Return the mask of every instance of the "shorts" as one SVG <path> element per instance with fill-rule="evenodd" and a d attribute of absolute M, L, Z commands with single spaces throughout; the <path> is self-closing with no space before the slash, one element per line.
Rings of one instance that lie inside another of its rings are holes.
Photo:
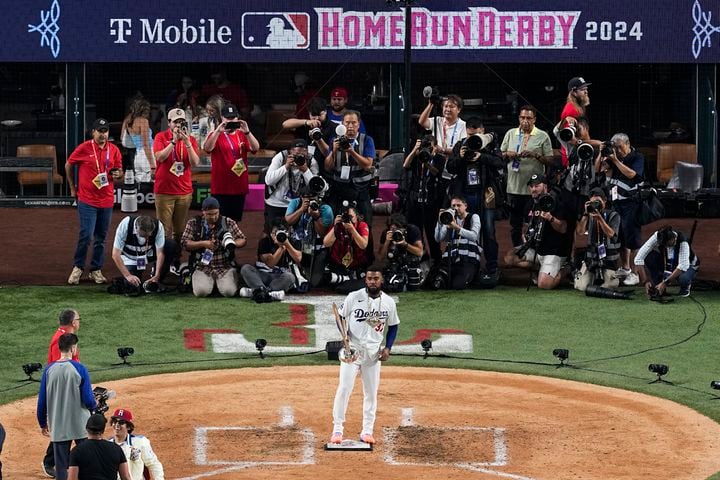
<path fill-rule="evenodd" d="M 567 257 L 563 257 L 555 255 L 535 255 L 535 251 L 529 248 L 524 257 L 524 261 L 532 262 L 535 257 L 535 264 L 539 266 L 539 273 L 544 273 L 553 277 L 556 277 L 559 273 L 562 267 L 567 262 Z"/>

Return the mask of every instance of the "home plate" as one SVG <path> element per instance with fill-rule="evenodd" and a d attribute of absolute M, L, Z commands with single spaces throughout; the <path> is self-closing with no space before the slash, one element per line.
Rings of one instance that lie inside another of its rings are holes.
<path fill-rule="evenodd" d="M 374 445 L 363 442 L 359 440 L 354 440 L 346 439 L 338 444 L 329 442 L 325 444 L 325 450 L 334 451 L 372 451 Z"/>

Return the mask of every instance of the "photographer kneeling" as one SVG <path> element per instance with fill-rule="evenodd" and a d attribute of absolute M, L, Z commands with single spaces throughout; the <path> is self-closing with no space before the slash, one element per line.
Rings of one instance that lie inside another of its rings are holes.
<path fill-rule="evenodd" d="M 329 271 L 328 284 L 333 287 L 340 293 L 347 293 L 361 288 L 364 283 L 362 276 L 364 269 L 373 262 L 373 254 L 370 239 L 369 226 L 364 222 L 359 220 L 354 206 L 343 206 L 340 214 L 335 216 L 334 225 L 326 234 L 323 242 L 325 247 L 329 249 L 329 260 L 327 266 Z"/>
<path fill-rule="evenodd" d="M 574 286 L 577 290 L 585 291 L 589 285 L 597 285 L 607 288 L 616 288 L 619 284 L 619 280 L 616 275 L 620 257 L 619 252 L 620 245 L 618 236 L 621 219 L 619 214 L 612 209 L 606 207 L 607 198 L 605 192 L 600 188 L 595 188 L 590 193 L 590 199 L 585 204 L 585 212 L 578 222 L 576 229 L 576 235 L 587 235 L 588 239 L 585 255 L 582 266 L 575 276 Z"/>
<path fill-rule="evenodd" d="M 511 250 L 505 257 L 505 261 L 511 266 L 529 269 L 539 267 L 537 282 L 538 287 L 542 289 L 552 289 L 558 286 L 562 277 L 561 272 L 562 268 L 569 256 L 573 239 L 574 227 L 573 215 L 569 213 L 567 207 L 554 196 L 548 193 L 547 181 L 543 175 L 534 174 L 528 182 L 528 186 L 532 198 L 527 208 L 525 242 L 522 246 Z"/>
<path fill-rule="evenodd" d="M 159 221 L 148 216 L 126 216 L 118 225 L 116 230 L 112 253 L 112 259 L 123 277 L 121 285 L 115 282 L 107 289 L 113 293 L 124 293 L 157 292 L 163 289 L 162 283 L 178 253 L 178 246 L 172 239 L 166 238 L 163 225 Z M 152 263 L 154 266 L 154 272 L 147 282 L 142 283 L 142 276 Z"/>
<path fill-rule="evenodd" d="M 445 288 L 450 288 L 454 290 L 461 290 L 466 288 L 476 275 L 480 264 L 480 257 L 482 250 L 478 243 L 481 227 L 480 217 L 476 214 L 469 215 L 467 202 L 463 196 L 455 195 L 451 198 L 451 208 L 440 212 L 435 229 L 435 241 L 446 243 L 439 268 L 435 268 L 429 279 L 434 289 Z"/>
<path fill-rule="evenodd" d="M 246 238 L 234 220 L 220 215 L 220 204 L 214 197 L 207 197 L 202 204 L 202 216 L 197 216 L 189 220 L 184 231 L 181 242 L 184 248 L 191 253 L 189 264 L 192 272 L 192 284 L 193 294 L 198 297 L 204 297 L 211 294 L 216 283 L 221 296 L 230 297 L 236 295 L 238 284 L 237 271 L 234 264 L 235 249 L 245 246 Z"/>
<path fill-rule="evenodd" d="M 386 280 L 386 288 L 393 292 L 400 292 L 406 289 L 410 291 L 419 289 L 423 279 L 420 264 L 423 253 L 422 235 L 418 227 L 408 223 L 403 214 L 392 214 L 387 221 L 387 229 L 383 231 L 380 237 L 381 243 L 380 256 L 388 261 L 383 276 Z"/>
<path fill-rule="evenodd" d="M 666 289 L 670 282 L 676 280 L 680 287 L 678 296 L 686 297 L 690 295 L 691 284 L 697 274 L 699 267 L 699 260 L 690 247 L 690 242 L 682 232 L 674 231 L 672 226 L 667 225 L 655 232 L 638 251 L 634 263 L 639 266 L 645 266 L 639 272 L 647 294 L 652 299 L 666 295 Z"/>
<path fill-rule="evenodd" d="M 247 287 L 240 288 L 240 296 L 246 298 L 253 298 L 257 303 L 261 303 L 276 300 L 283 301 L 285 294 L 295 285 L 296 278 L 292 271 L 294 266 L 299 266 L 302 255 L 297 241 L 295 246 L 291 241 L 287 226 L 283 221 L 278 219 L 274 223 L 269 237 L 262 237 L 259 241 L 257 255 L 257 261 L 255 265 L 245 264 L 241 269 L 240 273 Z"/>

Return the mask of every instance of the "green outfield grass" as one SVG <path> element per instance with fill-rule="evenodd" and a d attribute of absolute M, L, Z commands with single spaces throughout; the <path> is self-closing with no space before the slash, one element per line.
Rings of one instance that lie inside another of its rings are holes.
<path fill-rule="evenodd" d="M 646 393 L 682 403 L 720 422 L 720 405 L 709 386 L 710 380 L 720 379 L 719 351 L 720 327 L 720 297 L 715 293 L 700 293 L 664 306 L 639 297 L 629 301 L 589 298 L 571 289 L 550 292 L 504 287 L 486 291 L 408 293 L 398 295 L 401 323 L 398 341 L 409 339 L 417 328 L 454 328 L 473 334 L 474 352 L 463 359 L 396 355 L 390 361 L 396 365 L 478 369 L 541 375 L 604 385 Z M 45 362 L 48 342 L 56 328 L 58 313 L 65 308 L 77 308 L 81 314 L 81 360 L 91 371 L 93 383 L 139 375 L 206 369 L 329 363 L 325 354 L 263 359 L 250 355 L 190 351 L 184 348 L 183 328 L 240 330 L 248 339 L 265 337 L 271 345 L 289 345 L 288 330 L 270 324 L 289 320 L 287 302 L 258 305 L 246 299 L 202 298 L 172 294 L 132 298 L 106 294 L 102 288 L 89 287 L 5 287 L 0 290 L 3 332 L 0 352 L 3 368 L 0 372 L 0 404 L 37 393 L 37 384 L 17 383 L 23 378 L 22 363 Z M 646 369 L 649 363 L 667 363 L 671 370 L 665 378 L 676 385 L 648 384 L 655 376 Z M 128 345 L 135 347 L 134 367 L 110 367 L 119 360 L 115 348 Z M 570 349 L 570 363 L 583 368 L 555 368 L 554 348 Z M 597 360 L 673 344 L 694 335 L 700 328 L 700 333 L 680 344 L 618 359 Z"/>

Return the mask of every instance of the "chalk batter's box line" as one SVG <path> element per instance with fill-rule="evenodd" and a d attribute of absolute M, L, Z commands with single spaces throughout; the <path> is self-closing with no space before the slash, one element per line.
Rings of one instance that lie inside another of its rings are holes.
<path fill-rule="evenodd" d="M 445 431 L 467 431 L 492 432 L 495 457 L 492 462 L 457 462 L 453 463 L 439 462 L 430 463 L 420 462 L 402 462 L 395 459 L 395 439 L 398 437 L 398 427 L 384 427 L 383 430 L 387 450 L 384 456 L 384 460 L 390 464 L 397 465 L 420 466 L 452 466 L 460 468 L 494 466 L 492 467 L 506 466 L 508 461 L 507 446 L 505 439 L 505 429 L 498 427 L 434 427 L 426 426 L 423 428 Z M 418 427 L 418 425 L 412 425 Z"/>
<path fill-rule="evenodd" d="M 208 439 L 207 435 L 209 431 L 245 431 L 272 432 L 277 433 L 277 426 L 272 429 L 265 427 L 239 426 L 233 427 L 195 427 L 195 461 L 196 465 L 230 465 L 248 468 L 257 466 L 280 465 L 309 465 L 314 464 L 314 449 L 315 437 L 311 429 L 296 429 L 303 435 L 305 442 L 302 454 L 304 459 L 296 462 L 290 461 L 236 461 L 216 460 L 208 461 L 207 457 Z"/>

